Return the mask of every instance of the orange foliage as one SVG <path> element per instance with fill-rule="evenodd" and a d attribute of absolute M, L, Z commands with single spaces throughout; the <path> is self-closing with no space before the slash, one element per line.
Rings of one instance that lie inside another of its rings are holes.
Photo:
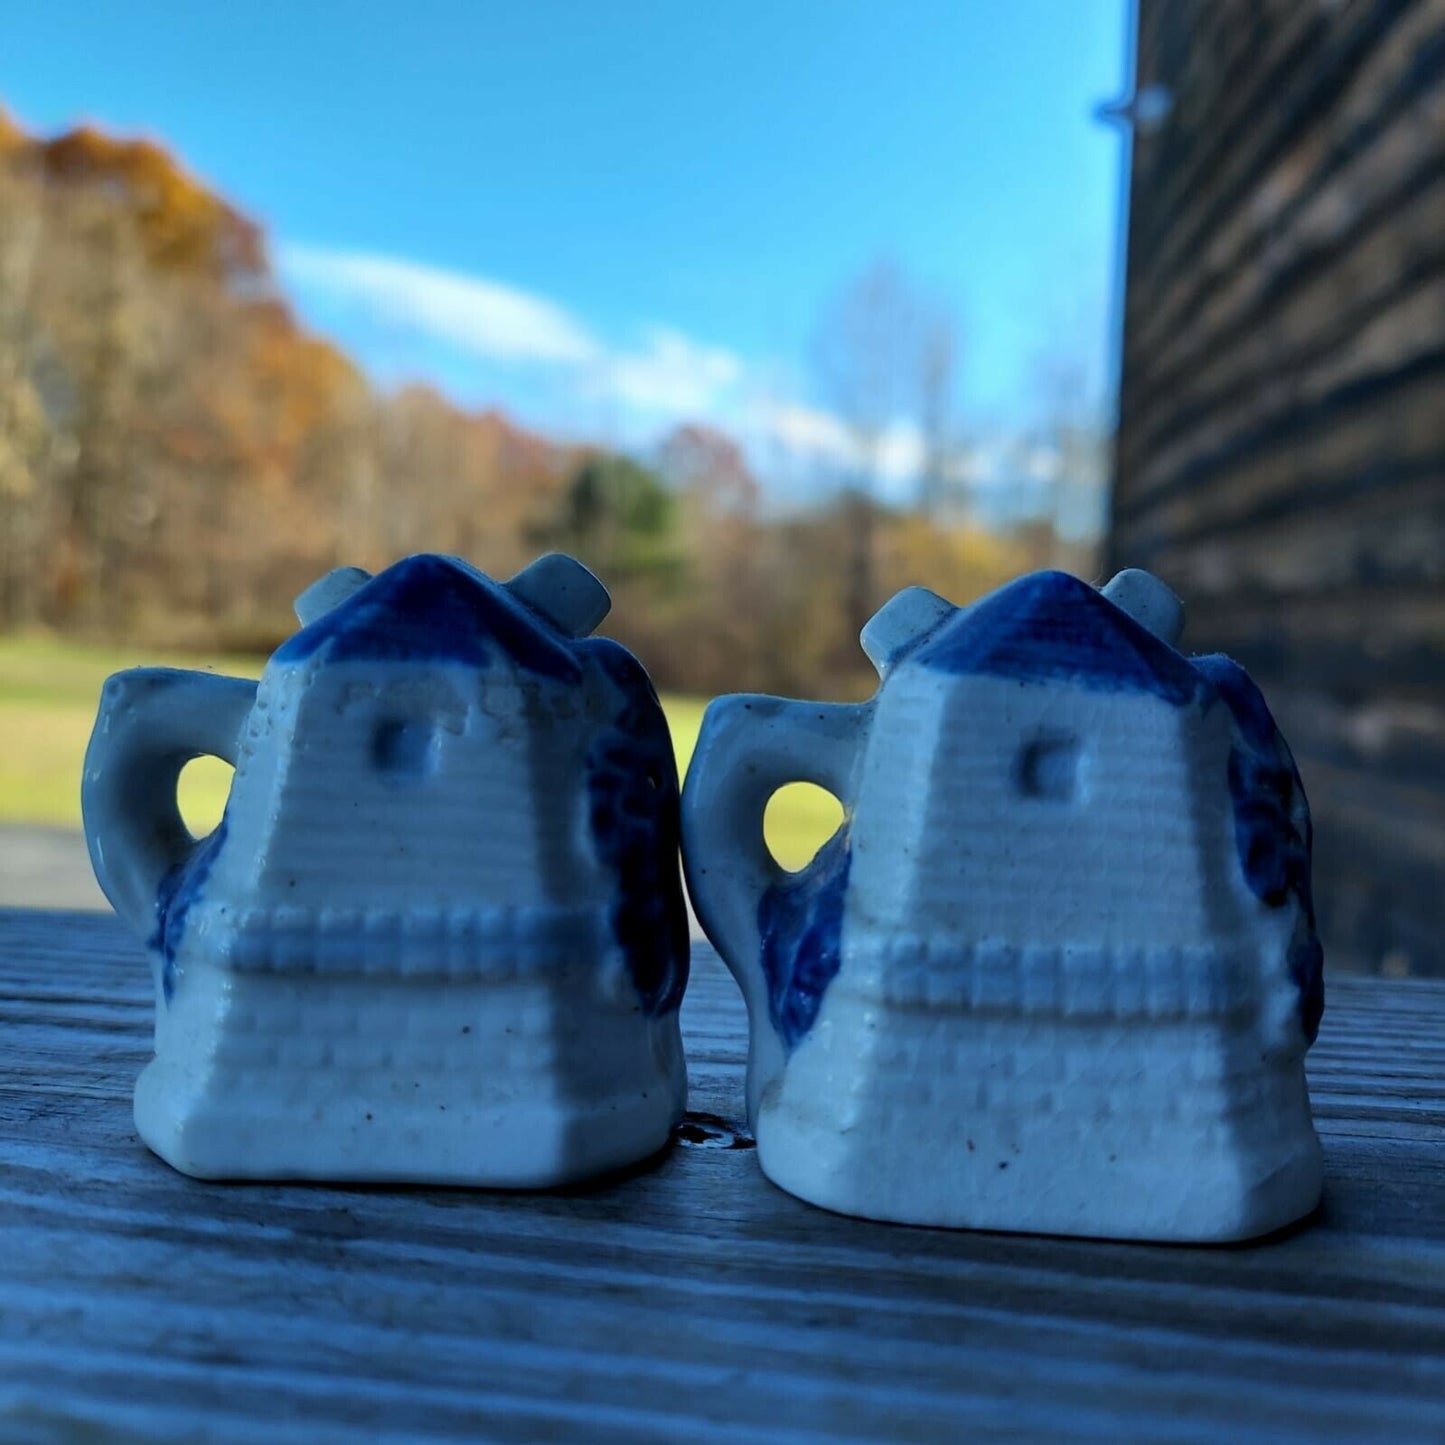
<path fill-rule="evenodd" d="M 13 119 L 4 107 L 0 105 L 0 156 L 28 147 L 31 142 L 28 136 Z"/>
<path fill-rule="evenodd" d="M 60 183 L 105 183 L 117 188 L 119 200 L 135 215 L 148 259 L 159 268 L 204 273 L 219 279 L 260 275 L 266 267 L 262 230 L 185 171 L 165 149 L 153 141 L 116 139 L 86 124 L 50 140 L 29 142 L 36 162 L 43 174 Z"/>

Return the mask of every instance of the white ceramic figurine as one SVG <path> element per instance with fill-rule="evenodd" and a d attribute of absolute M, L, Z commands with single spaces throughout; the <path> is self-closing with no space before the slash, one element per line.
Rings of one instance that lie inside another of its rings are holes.
<path fill-rule="evenodd" d="M 501 586 L 457 559 L 422 554 L 372 577 L 353 568 L 329 575 L 297 600 L 302 628 L 274 654 L 260 683 L 161 668 L 126 671 L 107 681 L 85 765 L 82 806 L 95 874 L 119 914 L 148 944 L 156 980 L 156 1054 L 136 1086 L 135 1119 L 145 1143 L 178 1169 L 197 1176 L 388 1180 L 516 1187 L 549 1186 L 628 1164 L 660 1148 L 683 1112 L 686 1085 L 677 1016 L 687 969 L 687 926 L 677 862 L 677 776 L 665 720 L 642 666 L 615 642 L 587 637 L 610 607 L 606 589 L 577 561 L 553 554 Z M 236 765 L 223 823 L 201 843 L 189 836 L 176 809 L 176 780 L 186 760 L 211 753 Z"/>
<path fill-rule="evenodd" d="M 781 1187 L 828 1209 L 906 1223 L 1174 1241 L 1226 1241 L 1261 1235 L 1309 1213 L 1320 1195 L 1321 1165 L 1302 1065 L 1322 1012 L 1321 954 L 1312 923 L 1309 810 L 1288 750 L 1253 682 L 1228 658 L 1181 655 L 1179 600 L 1148 573 L 1127 571 L 1101 591 L 1058 571 L 1028 575 L 964 610 L 918 587 L 899 594 L 867 624 L 861 641 L 883 680 L 872 701 L 853 707 L 735 695 L 710 706 L 683 794 L 683 848 L 690 891 L 702 924 L 742 986 L 751 1019 L 748 1100 L 762 1168 Z M 789 875 L 768 856 L 760 823 L 771 792 L 792 780 L 814 781 L 841 798 L 846 821 L 806 869 Z"/>

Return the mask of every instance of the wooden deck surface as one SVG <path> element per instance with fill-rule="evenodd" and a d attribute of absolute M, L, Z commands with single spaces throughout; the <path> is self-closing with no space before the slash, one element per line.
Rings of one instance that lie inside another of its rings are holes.
<path fill-rule="evenodd" d="M 174 1174 L 137 1141 L 129 1112 L 132 1085 L 150 1050 L 151 990 L 140 951 L 108 916 L 9 912 L 0 913 L 0 1433 L 4 1441 L 445 1439 L 609 1442 L 1024 1439 L 1445 1441 L 1445 984 L 1368 980 L 1334 982 L 1310 1077 L 1329 1173 L 1320 1217 L 1284 1238 L 1249 1248 L 1185 1249 L 895 1228 L 830 1216 L 785 1196 L 762 1180 L 741 1124 L 744 1015 L 730 979 L 702 949 L 684 1011 L 692 1083 L 693 1139 L 629 1176 L 556 1194 L 201 1184 Z"/>

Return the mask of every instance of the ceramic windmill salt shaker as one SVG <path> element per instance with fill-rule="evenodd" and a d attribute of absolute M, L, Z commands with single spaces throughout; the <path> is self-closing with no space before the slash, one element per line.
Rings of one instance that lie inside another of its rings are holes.
<path fill-rule="evenodd" d="M 96 876 L 119 914 L 148 946 L 156 984 L 155 1056 L 136 1085 L 135 1120 L 145 1143 L 178 1169 L 197 1176 L 391 1180 L 522 1187 L 555 1185 L 633 1162 L 662 1147 L 685 1105 L 685 1076 L 677 1016 L 687 968 L 687 926 L 677 862 L 677 779 L 665 720 L 642 666 L 616 643 L 588 636 L 610 606 L 605 589 L 575 560 L 546 556 L 503 586 L 450 556 L 419 555 L 372 576 L 353 568 L 329 575 L 297 601 L 302 628 L 272 656 L 260 682 L 154 668 L 121 673 L 107 681 L 84 772 L 83 811 Z M 185 761 L 212 753 L 236 765 L 223 823 L 197 843 L 176 811 L 176 779 Z"/>
<path fill-rule="evenodd" d="M 1026 576 L 964 610 L 919 587 L 900 593 L 866 625 L 861 642 L 882 678 L 873 700 L 856 706 L 729 696 L 709 708 L 683 793 L 683 838 L 689 886 L 701 922 L 741 985 L 750 1015 L 748 1098 L 762 1170 L 781 1187 L 828 1209 L 907 1223 L 1180 1241 L 1226 1241 L 1264 1234 L 1311 1211 L 1321 1191 L 1321 1164 L 1302 1064 L 1322 1014 L 1321 960 L 1310 895 L 1310 819 L 1299 777 L 1262 696 L 1240 667 L 1224 657 L 1186 657 L 1177 648 L 1183 612 L 1175 596 L 1149 574 L 1130 570 L 1101 591 L 1057 571 Z M 814 781 L 841 798 L 846 820 L 807 868 L 789 875 L 770 859 L 760 823 L 770 793 L 792 780 Z"/>

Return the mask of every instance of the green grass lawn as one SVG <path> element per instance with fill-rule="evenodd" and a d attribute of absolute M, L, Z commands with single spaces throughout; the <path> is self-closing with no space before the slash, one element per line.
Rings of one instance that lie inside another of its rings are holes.
<path fill-rule="evenodd" d="M 101 684 L 108 674 L 129 666 L 164 664 L 259 676 L 261 659 L 240 657 L 169 657 L 107 649 L 37 637 L 0 637 L 0 820 L 80 827 L 79 784 L 82 757 L 90 734 Z M 837 825 L 841 815 L 837 802 L 819 788 L 801 784 L 780 790 L 769 805 L 764 828 L 774 855 L 787 867 L 800 868 Z M 218 760 L 204 757 L 187 766 L 180 782 L 182 812 L 195 833 L 207 833 L 220 817 L 229 785 L 230 769 Z M 705 703 L 697 698 L 663 697 L 681 770 L 685 769 L 695 743 Z"/>

